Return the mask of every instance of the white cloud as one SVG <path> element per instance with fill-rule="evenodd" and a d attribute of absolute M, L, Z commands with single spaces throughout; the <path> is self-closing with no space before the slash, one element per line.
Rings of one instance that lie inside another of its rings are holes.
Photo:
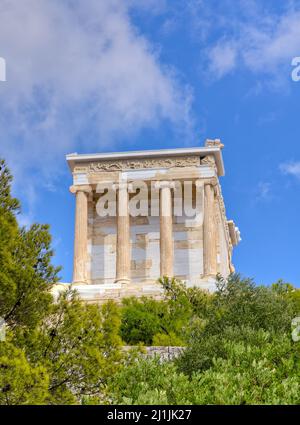
<path fill-rule="evenodd" d="M 259 74 L 270 75 L 276 79 L 276 83 L 290 80 L 291 66 L 291 61 L 294 56 L 299 56 L 300 40 L 300 11 L 293 7 L 293 2 L 288 2 L 282 7 L 275 8 L 271 5 L 270 7 L 257 0 L 240 0 L 233 3 L 229 1 L 208 3 L 197 0 L 191 0 L 198 15 L 194 13 L 202 23 L 202 15 L 207 16 L 207 20 L 214 23 L 207 27 L 205 52 L 208 63 L 208 72 L 215 70 L 214 78 L 221 78 L 234 70 L 243 68 Z M 203 40 L 200 35 L 199 40 L 203 45 Z"/>
<path fill-rule="evenodd" d="M 300 161 L 293 162 L 293 161 L 291 162 L 287 162 L 280 164 L 280 166 L 279 167 L 282 173 L 287 175 L 291 175 L 299 179 L 300 179 Z"/>
<path fill-rule="evenodd" d="M 259 200 L 267 200 L 271 199 L 271 185 L 269 182 L 261 181 L 260 183 L 259 181 L 257 188 L 257 192 L 256 199 Z"/>
<path fill-rule="evenodd" d="M 220 78 L 227 74 L 234 69 L 236 65 L 237 53 L 237 48 L 235 44 L 231 42 L 224 41 L 219 41 L 208 53 L 209 60 L 210 64 L 209 69 L 211 79 L 212 78 Z"/>
<path fill-rule="evenodd" d="M 0 0 L 0 53 L 7 61 L 7 82 L 0 85 L 0 153 L 8 159 L 19 182 L 28 187 L 33 184 L 32 168 L 49 180 L 58 173 L 63 163 L 65 153 L 77 150 L 91 151 L 111 147 L 120 139 L 127 139 L 145 127 L 154 127 L 163 121 L 168 121 L 173 126 L 187 132 L 191 123 L 190 114 L 191 92 L 179 82 L 174 70 L 161 64 L 157 52 L 132 24 L 129 17 L 129 8 L 133 1 L 103 0 L 65 0 Z"/>
<path fill-rule="evenodd" d="M 273 73 L 277 72 L 279 66 L 284 65 L 290 66 L 291 59 L 299 53 L 300 39 L 300 12 L 292 11 L 273 19 L 270 24 L 265 26 L 251 26 L 246 29 L 240 48 L 245 50 L 243 55 L 245 63 L 251 70 L 261 72 L 269 72 Z M 247 39 L 250 45 L 247 49 L 246 43 Z"/>

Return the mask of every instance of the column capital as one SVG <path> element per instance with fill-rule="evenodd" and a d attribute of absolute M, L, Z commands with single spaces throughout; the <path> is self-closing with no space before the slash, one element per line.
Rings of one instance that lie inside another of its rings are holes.
<path fill-rule="evenodd" d="M 204 179 L 199 179 L 195 181 L 195 184 L 196 188 L 203 188 L 205 183 Z"/>
<path fill-rule="evenodd" d="M 216 187 L 218 185 L 218 181 L 217 177 L 212 177 L 208 179 L 205 179 L 204 181 L 204 185 L 210 185 L 214 187 Z"/>
<path fill-rule="evenodd" d="M 82 192 L 87 193 L 87 194 L 92 192 L 92 187 L 89 185 L 71 185 L 69 189 L 71 193 L 76 194 L 78 192 Z"/>
<path fill-rule="evenodd" d="M 166 188 L 173 189 L 175 188 L 175 182 L 173 181 L 164 180 L 162 181 L 156 181 L 155 184 L 155 188 L 158 189 L 162 189 Z"/>

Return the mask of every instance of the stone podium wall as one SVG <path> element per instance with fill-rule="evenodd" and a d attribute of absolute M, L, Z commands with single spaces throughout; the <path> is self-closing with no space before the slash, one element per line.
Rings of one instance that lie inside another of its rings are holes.
<path fill-rule="evenodd" d="M 185 347 L 179 346 L 148 346 L 142 348 L 145 349 L 146 353 L 142 354 L 144 356 L 150 358 L 157 356 L 159 357 L 161 361 L 170 361 L 180 356 L 180 355 L 185 349 Z M 135 347 L 129 346 L 124 346 L 123 349 L 127 351 Z"/>
<path fill-rule="evenodd" d="M 116 217 L 99 217 L 96 206 L 98 196 L 94 195 L 88 202 L 88 223 L 87 262 L 86 266 L 88 283 L 97 284 L 114 284 L 116 271 L 117 231 L 117 222 Z M 204 213 L 203 198 L 196 215 L 192 218 L 185 215 L 184 208 L 181 216 L 173 214 L 172 221 L 172 230 L 174 258 L 174 275 L 191 285 L 199 283 L 199 279 L 204 273 L 203 219 Z M 130 217 L 130 272 L 131 282 L 139 284 L 155 283 L 160 275 L 160 216 L 151 216 L 149 211 L 149 216 Z M 197 168 L 188 167 L 178 170 L 171 168 L 167 170 L 149 170 L 141 172 L 119 173 L 118 178 L 137 178 L 142 179 L 146 182 L 156 178 L 175 179 L 182 179 L 183 172 L 192 181 L 197 176 L 203 179 L 207 176 L 214 175 L 214 171 L 205 165 Z M 109 175 L 105 174 L 106 179 L 116 178 L 116 172 Z M 228 274 L 228 258 L 225 262 L 226 274 Z M 224 245 L 226 252 L 229 247 Z M 149 199 L 149 209 L 151 204 Z"/>

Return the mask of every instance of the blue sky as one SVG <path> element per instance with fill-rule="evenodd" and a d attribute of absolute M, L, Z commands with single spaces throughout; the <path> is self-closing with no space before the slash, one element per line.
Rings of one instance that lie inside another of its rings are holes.
<path fill-rule="evenodd" d="M 68 189 L 72 181 L 65 162 L 65 154 L 76 151 L 80 153 L 190 146 L 201 146 L 206 138 L 220 138 L 225 145 L 223 152 L 226 174 L 221 180 L 228 218 L 233 218 L 241 229 L 242 241 L 234 253 L 234 264 L 240 273 L 254 278 L 257 283 L 269 284 L 281 278 L 300 287 L 299 247 L 300 235 L 300 170 L 299 115 L 300 83 L 292 80 L 292 59 L 300 55 L 300 1 L 259 0 L 121 0 L 64 0 L 0 0 L 0 57 L 5 58 L 7 66 L 7 82 L 0 82 L 0 155 L 5 157 L 15 176 L 14 192 L 22 200 L 23 210 L 20 221 L 24 226 L 36 221 L 50 224 L 55 252 L 55 263 L 63 265 L 62 281 L 71 280 L 74 215 L 74 200 Z"/>

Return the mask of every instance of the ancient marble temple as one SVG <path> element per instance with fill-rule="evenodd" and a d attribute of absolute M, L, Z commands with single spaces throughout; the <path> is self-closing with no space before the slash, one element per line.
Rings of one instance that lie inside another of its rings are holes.
<path fill-rule="evenodd" d="M 162 291 L 157 279 L 161 276 L 174 276 L 185 282 L 187 286 L 196 286 L 209 290 L 215 290 L 215 278 L 218 273 L 225 277 L 234 270 L 232 259 L 233 248 L 240 241 L 239 232 L 233 221 L 227 219 L 219 179 L 224 173 L 222 154 L 223 144 L 218 139 L 205 141 L 205 147 L 135 151 L 97 154 L 69 154 L 66 158 L 73 177 L 73 184 L 69 189 L 75 197 L 75 222 L 73 287 L 77 289 L 83 299 L 94 301 L 105 299 L 116 299 L 130 295 L 140 296 L 145 295 L 159 297 Z"/>

